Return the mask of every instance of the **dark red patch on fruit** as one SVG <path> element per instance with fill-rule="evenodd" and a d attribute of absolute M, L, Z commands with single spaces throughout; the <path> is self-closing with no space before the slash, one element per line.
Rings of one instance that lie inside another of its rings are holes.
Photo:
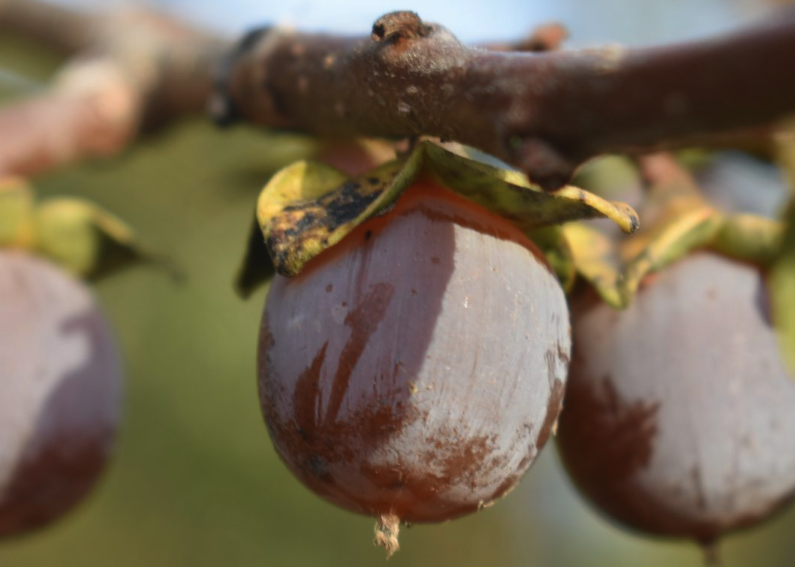
<path fill-rule="evenodd" d="M 87 440 L 76 442 L 67 435 L 53 440 L 41 452 L 25 461 L 15 472 L 4 492 L 2 505 L 0 505 L 0 534 L 6 536 L 24 533 L 47 524 L 67 512 L 83 499 L 94 485 L 103 470 L 108 456 L 105 446 L 105 439 Z"/>

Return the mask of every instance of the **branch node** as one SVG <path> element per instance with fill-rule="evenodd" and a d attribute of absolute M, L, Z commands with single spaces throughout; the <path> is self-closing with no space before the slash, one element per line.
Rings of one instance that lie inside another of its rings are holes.
<path fill-rule="evenodd" d="M 413 39 L 427 36 L 432 32 L 432 27 L 423 23 L 417 13 L 409 11 L 396 11 L 381 16 L 374 24 L 372 30 L 371 37 L 375 42 L 390 41 L 394 42 L 405 39 Z"/>

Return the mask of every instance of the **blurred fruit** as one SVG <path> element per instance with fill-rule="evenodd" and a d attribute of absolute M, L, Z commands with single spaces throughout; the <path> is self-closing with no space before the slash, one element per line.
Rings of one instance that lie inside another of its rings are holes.
<path fill-rule="evenodd" d="M 24 533 L 57 519 L 84 498 L 96 482 L 109 457 L 120 414 L 121 379 L 116 348 L 109 328 L 86 287 L 53 265 L 20 252 L 0 251 L 0 538 Z"/>
<path fill-rule="evenodd" d="M 574 350 L 565 407 L 560 420 L 558 446 L 568 472 L 582 492 L 606 515 L 633 529 L 659 535 L 685 537 L 709 544 L 725 532 L 756 524 L 783 506 L 795 491 L 795 387 L 783 364 L 770 318 L 764 275 L 755 267 L 708 253 L 697 253 L 646 279 L 630 308 L 618 312 L 600 301 L 591 292 L 573 303 Z"/>
<path fill-rule="evenodd" d="M 563 292 L 538 249 L 509 222 L 426 180 L 407 189 L 390 212 L 363 223 L 338 244 L 310 262 L 297 278 L 277 277 L 272 284 L 262 322 L 259 357 L 260 400 L 275 448 L 293 473 L 309 488 L 337 505 L 368 515 L 407 522 L 438 522 L 478 510 L 512 490 L 546 442 L 559 413 L 570 351 L 568 310 Z"/>

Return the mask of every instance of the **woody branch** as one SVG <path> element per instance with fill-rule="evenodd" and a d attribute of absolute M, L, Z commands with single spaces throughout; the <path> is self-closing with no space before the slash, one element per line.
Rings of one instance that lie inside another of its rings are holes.
<path fill-rule="evenodd" d="M 397 12 L 378 19 L 370 36 L 356 38 L 301 33 L 274 27 L 251 33 L 235 47 L 153 13 L 110 17 L 73 17 L 83 34 L 68 33 L 68 24 L 49 41 L 79 56 L 62 75 L 85 76 L 85 81 L 59 81 L 48 94 L 0 110 L 0 173 L 37 173 L 73 160 L 118 152 L 153 126 L 212 108 L 216 121 L 236 121 L 333 137 L 375 136 L 397 138 L 430 135 L 475 146 L 518 167 L 547 189 L 564 184 L 579 163 L 599 153 L 643 150 L 769 124 L 795 110 L 795 75 L 790 69 L 795 46 L 795 11 L 787 10 L 770 20 L 720 38 L 653 48 L 516 53 L 510 49 L 544 50 L 562 40 L 562 29 L 553 25 L 524 42 L 477 48 L 464 46 L 444 27 L 423 22 L 413 13 Z M 10 28 L 35 37 L 47 28 L 48 6 L 30 1 L 0 0 L 0 29 Z M 46 125 L 58 119 L 67 125 L 56 148 L 48 147 Z M 76 111 L 63 100 L 81 100 L 95 119 L 69 119 Z M 38 5 L 35 24 L 24 20 L 12 6 Z M 81 70 L 90 60 L 91 73 Z M 73 37 L 91 38 L 82 44 Z"/>

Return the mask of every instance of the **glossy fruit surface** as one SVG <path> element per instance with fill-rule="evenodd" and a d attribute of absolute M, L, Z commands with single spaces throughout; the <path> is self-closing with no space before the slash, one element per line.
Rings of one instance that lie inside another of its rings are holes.
<path fill-rule="evenodd" d="M 722 533 L 757 523 L 782 506 L 795 491 L 795 386 L 784 367 L 769 316 L 764 278 L 756 268 L 709 253 L 695 253 L 649 279 L 627 311 L 615 311 L 592 296 L 582 298 L 573 306 L 574 352 L 566 398 L 558 432 L 558 444 L 565 466 L 582 492 L 603 512 L 629 527 L 654 534 L 687 537 L 710 543 Z"/>
<path fill-rule="evenodd" d="M 427 180 L 410 188 L 387 215 L 365 222 L 339 244 L 311 262 L 300 276 L 273 280 L 262 322 L 259 358 L 260 401 L 276 449 L 293 473 L 312 490 L 340 506 L 372 516 L 390 514 L 409 522 L 440 521 L 477 510 L 513 488 L 547 440 L 560 408 L 570 349 L 568 311 L 562 289 L 533 244 L 512 225 Z"/>
<path fill-rule="evenodd" d="M 48 523 L 64 514 L 83 498 L 95 483 L 108 458 L 120 413 L 121 384 L 117 353 L 109 328 L 86 287 L 50 264 L 18 252 L 0 251 L 0 538 L 23 533 Z"/>

